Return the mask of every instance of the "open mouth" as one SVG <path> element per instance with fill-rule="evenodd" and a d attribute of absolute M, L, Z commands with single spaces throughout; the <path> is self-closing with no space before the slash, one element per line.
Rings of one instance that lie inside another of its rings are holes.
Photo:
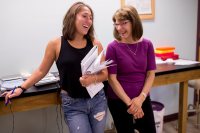
<path fill-rule="evenodd" d="M 127 32 L 124 32 L 119 34 L 122 35 L 120 36 L 124 36 Z"/>
<path fill-rule="evenodd" d="M 84 28 L 88 29 L 90 27 L 87 25 L 83 25 Z"/>

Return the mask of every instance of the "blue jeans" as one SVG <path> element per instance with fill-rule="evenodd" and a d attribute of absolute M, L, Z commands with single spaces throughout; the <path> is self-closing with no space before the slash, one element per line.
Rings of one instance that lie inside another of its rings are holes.
<path fill-rule="evenodd" d="M 62 107 L 64 114 L 65 121 L 67 124 L 69 128 L 70 133 L 104 133 L 105 126 L 106 122 L 107 108 L 107 100 L 105 96 L 104 90 L 102 89 L 98 94 L 91 99 L 92 98 L 73 98 L 68 95 L 66 91 L 61 90 Z"/>

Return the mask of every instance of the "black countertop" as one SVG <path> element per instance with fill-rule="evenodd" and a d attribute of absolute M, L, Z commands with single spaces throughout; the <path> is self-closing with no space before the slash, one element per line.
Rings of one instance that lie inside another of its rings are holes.
<path fill-rule="evenodd" d="M 176 65 L 170 64 L 164 63 L 166 64 L 158 64 L 156 65 L 157 67 L 155 75 L 158 76 L 160 75 L 173 73 L 185 71 L 190 70 L 200 69 L 200 63 L 189 65 Z"/>
<path fill-rule="evenodd" d="M 158 76 L 161 75 L 174 73 L 179 72 L 190 70 L 200 69 L 200 63 L 196 64 L 190 65 L 181 65 L 165 64 L 159 64 L 157 65 L 156 74 L 154 75 Z M 18 97 L 34 96 L 33 95 L 45 94 L 54 92 L 58 92 L 60 87 L 59 83 L 54 83 L 50 84 L 41 86 L 33 86 L 27 90 L 22 94 Z M 4 97 L 0 97 L 0 101 L 5 99 L 4 98 Z M 57 73 L 54 74 L 58 75 Z"/>

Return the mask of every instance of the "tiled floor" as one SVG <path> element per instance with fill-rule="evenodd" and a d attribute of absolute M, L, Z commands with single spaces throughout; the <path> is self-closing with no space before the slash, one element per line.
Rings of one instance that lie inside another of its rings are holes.
<path fill-rule="evenodd" d="M 196 116 L 193 116 L 188 118 L 187 129 L 187 133 L 200 133 L 200 124 L 198 128 L 197 129 L 196 120 Z M 176 121 L 169 122 L 164 124 L 163 131 L 163 133 L 177 133 L 177 121 L 178 123 L 177 119 Z"/>
<path fill-rule="evenodd" d="M 195 124 L 196 120 L 196 116 L 193 116 L 188 118 L 187 129 L 187 133 L 200 133 L 200 124 L 198 128 L 197 127 Z M 177 122 L 179 121 L 175 120 L 177 121 L 173 121 L 165 123 L 164 122 L 163 129 L 163 133 L 177 133 Z M 106 133 L 116 133 L 115 130 L 108 130 L 106 131 L 104 132 Z"/>

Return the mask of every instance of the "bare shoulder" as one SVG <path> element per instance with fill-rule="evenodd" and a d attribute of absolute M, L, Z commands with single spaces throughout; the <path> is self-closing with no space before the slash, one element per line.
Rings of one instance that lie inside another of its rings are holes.
<path fill-rule="evenodd" d="M 101 45 L 100 41 L 96 39 L 94 39 L 93 44 L 98 46 Z"/>
<path fill-rule="evenodd" d="M 61 37 L 56 37 L 58 38 L 54 38 L 50 40 L 49 39 L 48 45 L 52 45 L 52 47 L 56 47 L 56 46 L 61 44 Z"/>
<path fill-rule="evenodd" d="M 99 51 L 102 51 L 103 49 L 103 47 L 100 41 L 96 39 L 94 39 L 93 44 L 93 45 L 97 45 L 99 49 Z"/>
<path fill-rule="evenodd" d="M 54 53 L 55 59 L 57 59 L 59 55 L 61 46 L 61 37 L 56 37 L 58 38 L 54 38 L 52 39 L 48 42 L 47 51 L 52 51 L 50 52 Z"/>
<path fill-rule="evenodd" d="M 60 47 L 61 43 L 61 39 L 59 36 L 58 38 L 54 38 L 50 40 L 49 41 L 47 45 L 47 49 L 48 49 L 52 51 L 57 51 Z"/>

